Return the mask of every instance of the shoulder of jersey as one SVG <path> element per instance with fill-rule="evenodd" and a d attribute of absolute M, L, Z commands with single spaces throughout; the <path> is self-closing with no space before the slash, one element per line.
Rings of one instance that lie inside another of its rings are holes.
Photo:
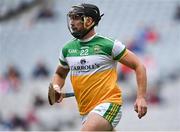
<path fill-rule="evenodd" d="M 67 48 L 71 45 L 76 41 L 78 40 L 75 38 L 72 39 L 65 43 L 65 46 L 64 44 L 63 48 Z"/>
<path fill-rule="evenodd" d="M 114 42 L 115 40 L 111 38 L 103 36 L 98 34 L 97 36 L 96 34 L 96 38 L 98 38 L 102 40 L 111 41 L 109 42 Z"/>

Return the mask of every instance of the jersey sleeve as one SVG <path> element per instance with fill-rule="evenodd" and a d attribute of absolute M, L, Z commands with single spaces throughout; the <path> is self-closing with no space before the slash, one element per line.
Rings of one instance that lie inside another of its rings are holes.
<path fill-rule="evenodd" d="M 126 56 L 127 51 L 126 53 L 126 49 L 125 45 L 120 42 L 121 41 L 115 40 L 114 43 L 113 47 L 112 52 L 113 59 L 119 61 L 125 54 Z"/>
<path fill-rule="evenodd" d="M 64 51 L 65 53 L 64 49 L 61 49 L 59 57 L 59 65 L 66 69 L 70 68 L 69 67 L 66 59 L 64 56 L 65 56 L 64 53 L 65 55 Z"/>

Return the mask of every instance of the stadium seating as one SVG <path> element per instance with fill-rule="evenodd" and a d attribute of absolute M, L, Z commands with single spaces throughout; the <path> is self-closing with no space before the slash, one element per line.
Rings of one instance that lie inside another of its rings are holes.
<path fill-rule="evenodd" d="M 59 49 L 68 41 L 72 38 L 67 28 L 66 15 L 71 5 L 82 2 L 81 0 L 56 0 L 54 7 L 57 15 L 55 19 L 38 21 L 36 18 L 39 8 L 37 7 L 26 13 L 10 21 L 0 23 L 0 78 L 6 70 L 8 64 L 16 64 L 23 73 L 23 84 L 19 93 L 0 94 L 0 114 L 2 114 L 5 119 L 9 118 L 9 113 L 15 113 L 24 117 L 26 116 L 28 111 L 31 107 L 35 95 L 40 94 L 46 101 L 46 105 L 41 110 L 37 111 L 42 124 L 38 126 L 34 126 L 29 130 L 51 130 L 57 128 L 57 130 L 68 130 L 79 129 L 79 126 L 76 126 L 72 120 L 76 119 L 80 125 L 77 109 L 72 112 L 67 113 L 69 107 L 62 105 L 62 108 L 57 107 L 50 109 L 47 103 L 47 89 L 50 79 L 37 81 L 31 80 L 29 79 L 33 68 L 36 62 L 41 58 L 48 62 L 48 66 L 52 69 L 53 73 L 58 63 Z M 174 21 L 173 17 L 178 0 L 168 0 L 164 1 L 160 0 L 142 0 L 144 1 L 134 0 L 132 2 L 125 0 L 115 0 L 111 1 L 107 0 L 87 0 L 83 2 L 88 2 L 96 4 L 99 6 L 101 11 L 105 14 L 98 26 L 97 30 L 100 34 L 121 40 L 126 45 L 127 40 L 136 36 L 140 32 L 140 28 L 144 26 L 154 26 L 159 35 L 159 40 L 153 45 L 147 45 L 145 52 L 145 56 L 149 55 L 155 59 L 157 71 L 156 76 L 150 76 L 149 78 L 155 79 L 164 78 L 180 69 L 179 64 L 180 52 L 179 54 L 180 44 L 180 24 Z M 54 117 L 62 125 L 58 127 L 58 123 L 54 126 L 50 124 Z M 71 103 L 72 100 L 67 102 L 72 109 L 76 108 L 76 102 Z M 68 81 L 65 87 L 72 91 L 71 85 Z M 13 0 L 17 6 L 20 0 Z M 176 122 L 173 127 L 179 129 Z M 63 115 L 57 112 L 63 112 L 66 117 L 62 117 Z M 7 4 L 6 8 L 10 8 L 11 4 Z M 45 118 L 44 116 L 48 115 L 50 112 L 50 115 Z M 4 130 L 0 124 L 0 129 Z M 67 127 L 64 123 L 68 123 Z M 159 129 L 156 125 L 155 129 Z M 46 119 L 50 121 L 45 122 Z M 0 4 L 4 3 L 0 1 Z M 179 87 L 179 83 L 176 85 Z"/>

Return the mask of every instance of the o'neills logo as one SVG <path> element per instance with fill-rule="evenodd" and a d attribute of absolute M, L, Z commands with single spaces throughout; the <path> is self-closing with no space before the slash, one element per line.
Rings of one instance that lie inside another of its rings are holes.
<path fill-rule="evenodd" d="M 83 71 L 87 72 L 93 69 L 96 69 L 100 67 L 100 65 L 99 65 L 95 63 L 96 64 L 88 65 L 75 66 L 71 66 L 71 70 L 79 70 L 83 72 Z"/>

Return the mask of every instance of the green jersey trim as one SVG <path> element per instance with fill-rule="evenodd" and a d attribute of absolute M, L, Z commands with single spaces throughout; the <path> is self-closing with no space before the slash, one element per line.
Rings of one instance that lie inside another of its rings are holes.
<path fill-rule="evenodd" d="M 60 63 L 65 66 L 68 66 L 68 64 L 60 59 L 59 58 Z"/>
<path fill-rule="evenodd" d="M 120 59 L 124 54 L 126 50 L 126 48 L 124 48 L 124 49 L 120 54 L 113 58 L 115 60 L 120 60 Z"/>

